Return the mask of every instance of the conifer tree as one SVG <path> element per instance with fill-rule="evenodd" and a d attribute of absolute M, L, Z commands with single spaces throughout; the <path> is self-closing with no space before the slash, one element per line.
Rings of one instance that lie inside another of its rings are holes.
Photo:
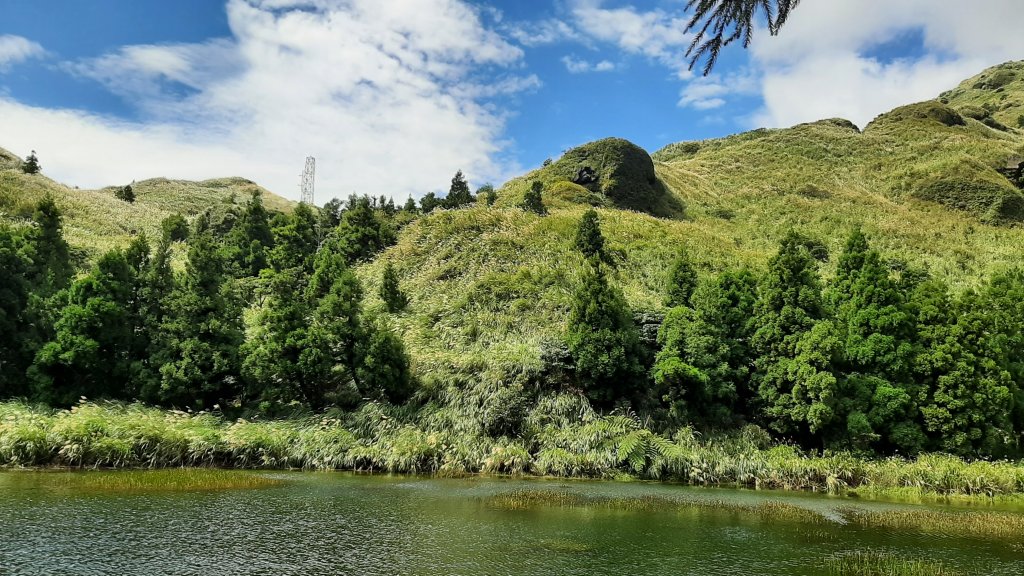
<path fill-rule="evenodd" d="M 123 187 L 119 188 L 115 191 L 115 197 L 118 199 L 128 203 L 134 203 L 136 198 L 132 187 L 130 184 Z"/>
<path fill-rule="evenodd" d="M 67 286 L 74 273 L 69 247 L 63 236 L 63 216 L 51 195 L 47 194 L 38 204 L 33 215 L 34 226 L 28 234 L 28 251 L 31 262 L 30 275 L 34 293 L 41 298 L 47 298 Z"/>
<path fill-rule="evenodd" d="M 344 254 L 349 265 L 362 261 L 370 259 L 385 248 L 395 242 L 395 234 L 390 225 L 383 217 L 375 213 L 371 206 L 370 199 L 365 197 L 351 197 L 348 209 L 343 213 L 341 222 L 334 233 L 335 248 Z"/>
<path fill-rule="evenodd" d="M 175 213 L 163 219 L 161 223 L 161 227 L 162 235 L 171 242 L 185 241 L 188 239 L 189 231 L 188 221 L 179 213 Z"/>
<path fill-rule="evenodd" d="M 438 207 L 442 205 L 442 201 L 438 200 L 434 192 L 429 192 L 421 198 L 420 207 L 423 214 L 428 214 Z"/>
<path fill-rule="evenodd" d="M 39 162 L 35 151 L 33 149 L 22 164 L 21 168 L 24 174 L 38 174 L 41 170 L 41 166 Z"/>
<path fill-rule="evenodd" d="M 254 190 L 238 219 L 228 235 L 227 241 L 228 247 L 228 255 L 241 276 L 258 276 L 260 271 L 269 266 L 269 255 L 274 247 L 274 237 L 270 225 L 269 215 L 263 204 L 260 191 Z"/>
<path fill-rule="evenodd" d="M 26 395 L 28 391 L 24 385 L 24 374 L 31 359 L 26 348 L 26 342 L 30 337 L 27 324 L 26 309 L 29 299 L 30 284 L 28 278 L 30 263 L 21 253 L 19 239 L 7 225 L 0 224 L 0 399 Z"/>
<path fill-rule="evenodd" d="M 600 228 L 599 218 L 597 212 L 592 209 L 588 209 L 584 214 L 581 220 L 576 235 L 575 246 L 587 259 L 596 258 L 600 260 L 605 260 L 605 240 Z"/>
<path fill-rule="evenodd" d="M 386 264 L 382 277 L 379 295 L 384 302 L 389 312 L 396 313 L 405 309 L 408 304 L 408 296 L 401 290 L 397 274 L 390 259 Z"/>
<path fill-rule="evenodd" d="M 189 242 L 188 260 L 182 281 L 176 284 L 170 298 L 165 320 L 161 328 L 155 363 L 160 366 L 161 381 L 158 394 L 161 401 L 172 405 L 204 408 L 236 398 L 239 391 L 239 364 L 238 349 L 243 339 L 240 307 L 225 274 L 225 262 L 212 231 L 208 212 L 198 218 Z"/>
<path fill-rule="evenodd" d="M 402 210 L 406 212 L 411 214 L 415 214 L 418 212 L 418 208 L 415 199 L 410 195 L 403 207 Z"/>
<path fill-rule="evenodd" d="M 759 298 L 755 308 L 754 324 L 758 327 L 751 338 L 757 356 L 755 376 L 763 417 L 770 427 L 781 433 L 800 433 L 806 440 L 826 432 L 827 427 L 837 425 L 838 380 L 833 372 L 833 365 L 841 351 L 841 342 L 834 324 L 827 320 L 816 261 L 811 249 L 815 243 L 791 231 L 782 241 L 779 252 L 768 261 L 768 271 L 759 288 Z"/>
<path fill-rule="evenodd" d="M 74 403 L 81 396 L 92 398 L 119 398 L 125 396 L 125 387 L 131 376 L 131 345 L 134 327 L 129 309 L 135 278 L 123 252 L 116 250 L 102 256 L 91 274 L 75 282 L 69 291 L 66 303 L 60 311 L 55 326 L 55 336 L 40 349 L 29 371 L 36 397 L 52 404 L 65 406 Z"/>
<path fill-rule="evenodd" d="M 487 206 L 493 206 L 497 199 L 497 194 L 493 184 L 487 183 L 480 187 L 476 192 L 476 196 L 484 198 Z"/>
<path fill-rule="evenodd" d="M 547 210 L 543 203 L 542 198 L 543 183 L 539 181 L 535 181 L 531 184 L 531 188 L 526 193 L 520 206 L 523 210 L 535 213 L 541 215 L 547 215 Z"/>
<path fill-rule="evenodd" d="M 285 269 L 299 267 L 310 270 L 319 245 L 316 216 L 310 207 L 304 204 L 300 203 L 291 214 L 280 217 L 273 228 L 274 246 L 270 254 L 270 262 L 277 271 Z"/>
<path fill-rule="evenodd" d="M 409 360 L 402 341 L 394 332 L 380 321 L 372 321 L 367 322 L 365 339 L 361 351 L 358 372 L 359 389 L 363 396 L 385 400 L 393 404 L 402 404 L 412 396 L 413 384 L 410 373 Z"/>
<path fill-rule="evenodd" d="M 668 275 L 666 305 L 670 307 L 690 305 L 690 299 L 697 286 L 697 273 L 691 262 L 687 251 L 683 248 L 672 263 Z"/>
<path fill-rule="evenodd" d="M 630 311 L 620 290 L 610 284 L 602 265 L 592 257 L 585 266 L 581 280 L 574 293 L 569 318 L 568 346 L 576 364 L 576 371 L 587 394 L 595 403 L 606 406 L 635 392 L 641 372 L 639 336 Z"/>
<path fill-rule="evenodd" d="M 448 194 L 445 198 L 443 204 L 445 208 L 456 209 L 474 202 L 474 198 L 470 191 L 469 185 L 460 169 L 452 179 Z"/>

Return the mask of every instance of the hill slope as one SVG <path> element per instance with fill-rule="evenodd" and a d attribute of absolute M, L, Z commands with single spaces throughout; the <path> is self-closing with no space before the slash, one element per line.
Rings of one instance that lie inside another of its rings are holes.
<path fill-rule="evenodd" d="M 223 178 L 197 182 L 156 178 L 132 183 L 136 201 L 130 204 L 114 198 L 115 186 L 96 190 L 82 190 L 68 187 L 52 180 L 43 174 L 30 175 L 20 172 L 20 158 L 0 148 L 0 219 L 19 222 L 30 216 L 36 203 L 49 192 L 65 215 L 65 232 L 71 245 L 84 256 L 92 257 L 116 246 L 126 245 L 133 234 L 143 232 L 152 238 L 158 234 L 160 223 L 164 218 L 175 213 L 192 216 L 210 207 L 244 203 L 255 189 L 261 192 L 266 206 L 271 210 L 290 211 L 294 203 L 274 194 L 244 178 Z"/>

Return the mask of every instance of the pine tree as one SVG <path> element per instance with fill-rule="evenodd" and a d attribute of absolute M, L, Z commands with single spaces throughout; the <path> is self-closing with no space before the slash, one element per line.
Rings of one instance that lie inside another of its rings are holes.
<path fill-rule="evenodd" d="M 452 179 L 449 191 L 443 202 L 444 207 L 450 209 L 456 209 L 472 203 L 476 200 L 471 193 L 468 184 L 460 169 Z"/>
<path fill-rule="evenodd" d="M 438 207 L 442 206 L 442 202 L 438 200 L 434 192 L 429 192 L 421 198 L 420 204 L 421 212 L 424 214 L 428 214 Z"/>
<path fill-rule="evenodd" d="M 277 271 L 298 267 L 310 270 L 319 245 L 316 216 L 310 207 L 300 203 L 290 215 L 286 215 L 275 221 L 273 229 L 274 241 L 274 246 L 270 254 L 270 262 Z"/>
<path fill-rule="evenodd" d="M 123 398 L 132 372 L 130 352 L 134 328 L 129 308 L 135 280 L 134 273 L 122 252 L 115 250 L 102 257 L 91 274 L 75 282 L 55 324 L 55 336 L 40 349 L 29 371 L 36 397 L 51 404 L 65 406 L 74 403 L 81 396 L 92 398 Z"/>
<path fill-rule="evenodd" d="M 397 274 L 390 259 L 386 264 L 382 277 L 379 295 L 384 302 L 389 312 L 396 313 L 405 309 L 408 304 L 408 298 L 405 293 L 401 290 Z"/>
<path fill-rule="evenodd" d="M 410 398 L 414 390 L 408 359 L 402 340 L 381 322 L 372 320 L 367 323 L 367 333 L 362 347 L 358 372 L 358 381 L 362 396 L 385 400 L 393 404 L 402 404 Z"/>
<path fill-rule="evenodd" d="M 816 260 L 812 250 L 814 243 L 791 231 L 782 241 L 779 252 L 768 261 L 768 271 L 759 288 L 759 298 L 755 308 L 754 323 L 758 327 L 751 338 L 756 354 L 758 398 L 763 410 L 762 416 L 774 430 L 784 433 L 802 433 L 806 441 L 837 423 L 838 381 L 831 369 L 841 351 L 841 342 L 834 324 L 827 320 Z"/>
<path fill-rule="evenodd" d="M 74 273 L 69 247 L 63 236 L 63 216 L 51 195 L 47 194 L 38 204 L 33 215 L 34 226 L 28 234 L 28 244 L 27 248 L 32 265 L 29 272 L 34 294 L 42 298 L 47 298 L 67 286 Z"/>
<path fill-rule="evenodd" d="M 543 203 L 542 198 L 543 184 L 539 181 L 534 181 L 531 186 L 530 190 L 527 191 L 520 206 L 523 210 L 535 213 L 541 215 L 547 215 L 547 210 Z"/>
<path fill-rule="evenodd" d="M 592 209 L 588 209 L 584 214 L 581 220 L 577 231 L 575 243 L 576 248 L 588 259 L 595 258 L 605 260 L 605 240 L 600 228 L 599 218 L 597 212 Z"/>
<path fill-rule="evenodd" d="M 418 212 L 418 208 L 415 199 L 410 195 L 403 207 L 402 210 L 410 214 L 415 214 Z"/>
<path fill-rule="evenodd" d="M 476 196 L 484 198 L 487 206 L 493 206 L 497 199 L 497 194 L 493 184 L 487 183 L 480 187 L 476 192 Z"/>
<path fill-rule="evenodd" d="M 24 174 L 38 174 L 41 170 L 41 166 L 34 150 L 32 150 L 30 154 L 22 164 L 21 168 Z"/>
<path fill-rule="evenodd" d="M 28 391 L 25 386 L 24 375 L 30 361 L 26 343 L 29 338 L 26 311 L 29 299 L 30 282 L 28 278 L 30 263 L 23 255 L 20 249 L 20 240 L 7 225 L 0 224 L 0 399 L 26 395 Z"/>
<path fill-rule="evenodd" d="M 275 243 L 268 213 L 263 205 L 261 192 L 255 190 L 230 232 L 226 242 L 228 246 L 227 255 L 232 261 L 240 276 L 257 277 L 261 270 L 269 266 L 269 255 Z"/>
<path fill-rule="evenodd" d="M 689 306 L 691 297 L 697 286 L 697 273 L 690 260 L 688 252 L 683 248 L 679 253 L 670 268 L 667 283 L 667 290 L 666 305 L 670 307 L 683 306 Z"/>
<path fill-rule="evenodd" d="M 123 187 L 119 188 L 115 191 L 115 197 L 120 200 L 129 203 L 134 203 L 136 198 L 132 187 L 130 184 Z"/>
<path fill-rule="evenodd" d="M 371 206 L 370 199 L 365 197 L 351 197 L 348 209 L 343 213 L 341 222 L 334 233 L 334 240 L 336 244 L 336 249 L 343 253 L 350 265 L 360 261 L 369 260 L 378 253 L 395 242 L 395 234 L 390 225 L 382 216 L 375 213 Z"/>
<path fill-rule="evenodd" d="M 574 358 L 581 385 L 593 402 L 607 406 L 619 399 L 626 398 L 636 391 L 641 372 L 639 336 L 630 311 L 620 290 L 610 284 L 600 262 L 590 258 L 574 294 L 569 319 L 568 347 Z"/>
<path fill-rule="evenodd" d="M 236 397 L 239 392 L 239 364 L 238 349 L 243 339 L 240 307 L 225 274 L 225 263 L 211 228 L 208 212 L 198 218 L 189 243 L 188 260 L 182 281 L 176 284 L 170 298 L 165 320 L 161 328 L 154 361 L 160 368 L 161 379 L 158 398 L 163 402 L 179 406 L 208 407 Z"/>

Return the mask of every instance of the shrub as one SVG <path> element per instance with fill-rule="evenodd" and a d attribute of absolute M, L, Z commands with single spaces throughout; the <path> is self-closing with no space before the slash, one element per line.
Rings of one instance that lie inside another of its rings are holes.
<path fill-rule="evenodd" d="M 133 189 L 131 185 L 127 185 L 117 189 L 114 194 L 116 198 L 125 202 L 130 203 L 134 203 L 136 198 Z"/>
<path fill-rule="evenodd" d="M 915 192 L 914 196 L 920 199 L 938 203 L 946 207 L 971 213 L 989 222 L 995 223 L 1024 220 L 1024 199 L 1020 192 L 1006 186 L 983 180 L 970 180 L 962 178 L 948 178 L 931 182 Z"/>

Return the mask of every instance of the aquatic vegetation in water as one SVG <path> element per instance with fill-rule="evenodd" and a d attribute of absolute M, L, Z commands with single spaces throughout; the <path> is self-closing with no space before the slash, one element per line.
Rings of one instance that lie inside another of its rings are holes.
<path fill-rule="evenodd" d="M 154 492 L 192 492 L 237 489 L 252 489 L 282 485 L 284 480 L 248 471 L 187 468 L 181 469 L 115 471 L 91 471 L 71 474 L 50 472 L 31 473 L 31 484 L 47 490 L 82 492 L 125 493 Z M 16 484 L 21 480 L 29 480 L 18 473 L 12 477 L 8 476 L 6 480 Z"/>
<path fill-rule="evenodd" d="M 834 555 L 825 561 L 830 576 L 959 576 L 961 573 L 944 566 L 940 563 L 921 560 L 906 559 L 896 555 L 877 551 L 856 551 Z"/>
<path fill-rule="evenodd" d="M 1017 540 L 1024 534 L 1024 515 L 998 512 L 952 512 L 928 510 L 898 510 L 874 511 L 852 508 L 844 508 L 839 511 L 844 519 L 851 523 L 868 528 L 901 531 L 915 531 L 961 537 L 995 538 Z"/>

